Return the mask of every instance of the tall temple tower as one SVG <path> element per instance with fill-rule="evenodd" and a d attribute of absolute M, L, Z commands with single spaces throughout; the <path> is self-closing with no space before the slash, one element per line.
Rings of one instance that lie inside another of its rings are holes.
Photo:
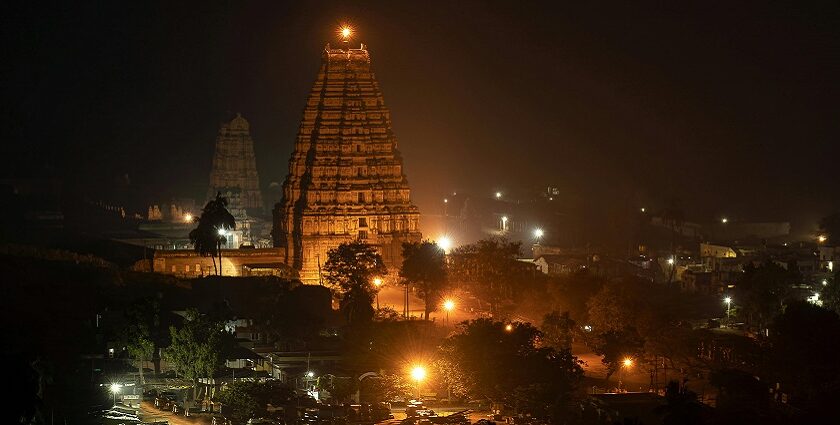
<path fill-rule="evenodd" d="M 401 244 L 405 241 L 420 241 L 419 210 L 410 200 L 410 191 L 391 124 L 390 115 L 371 67 L 369 52 L 363 44 L 358 48 L 350 48 L 345 32 L 345 41 L 339 49 L 327 44 L 322 56 L 322 64 L 306 104 L 283 188 L 283 199 L 274 207 L 274 246 L 285 248 L 286 263 L 299 271 L 303 283 L 319 283 L 321 275 L 320 270 L 327 257 L 327 252 L 343 242 L 359 239 L 377 246 L 387 266 L 394 272 L 401 263 Z"/>
<path fill-rule="evenodd" d="M 208 192 L 208 199 L 214 198 L 217 192 L 221 192 L 225 196 L 229 198 L 230 206 L 234 208 L 262 211 L 264 207 L 260 190 L 252 139 L 250 135 L 250 125 L 238 112 L 236 116 L 231 122 L 222 124 L 217 137 L 210 179 L 210 186 Z"/>

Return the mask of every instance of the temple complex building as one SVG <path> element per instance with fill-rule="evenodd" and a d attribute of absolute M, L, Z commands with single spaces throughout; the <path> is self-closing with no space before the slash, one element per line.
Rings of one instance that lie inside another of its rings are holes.
<path fill-rule="evenodd" d="M 275 206 L 273 235 L 275 246 L 283 249 L 285 262 L 297 270 L 303 283 L 318 283 L 321 277 L 320 270 L 327 258 L 327 252 L 343 242 L 359 239 L 377 246 L 390 271 L 396 271 L 401 263 L 401 244 L 406 241 L 420 241 L 419 210 L 410 200 L 410 190 L 391 123 L 390 115 L 371 67 L 370 55 L 365 45 L 352 49 L 346 41 L 338 49 L 327 45 L 323 51 L 322 64 L 306 104 L 283 188 L 283 200 Z"/>
<path fill-rule="evenodd" d="M 238 113 L 233 120 L 222 125 L 217 136 L 215 150 L 210 177 L 210 184 L 207 195 L 208 200 L 213 199 L 219 191 L 228 199 L 230 207 L 236 209 L 246 209 L 253 213 L 261 213 L 264 207 L 260 190 L 259 181 L 249 123 Z"/>

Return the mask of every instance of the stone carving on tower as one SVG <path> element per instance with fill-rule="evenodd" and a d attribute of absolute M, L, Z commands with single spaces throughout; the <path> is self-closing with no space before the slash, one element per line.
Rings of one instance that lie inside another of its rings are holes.
<path fill-rule="evenodd" d="M 401 244 L 405 241 L 420 241 L 419 209 L 411 203 L 409 186 L 391 123 L 390 111 L 386 107 L 377 81 L 371 69 L 370 55 L 364 43 L 358 48 L 350 48 L 346 40 L 338 49 L 326 44 L 318 76 L 308 98 L 283 187 L 283 199 L 275 206 L 273 235 L 275 246 L 285 248 L 286 263 L 296 269 L 304 283 L 319 283 L 321 275 L 320 270 L 327 258 L 327 252 L 341 243 L 357 239 L 376 245 L 388 268 L 395 271 L 401 263 Z"/>
<path fill-rule="evenodd" d="M 256 213 L 262 212 L 264 207 L 261 194 L 252 140 L 250 134 L 250 127 L 247 120 L 237 113 L 236 117 L 228 123 L 222 124 L 217 137 L 207 198 L 212 200 L 219 191 L 228 199 L 230 208 L 249 210 Z"/>

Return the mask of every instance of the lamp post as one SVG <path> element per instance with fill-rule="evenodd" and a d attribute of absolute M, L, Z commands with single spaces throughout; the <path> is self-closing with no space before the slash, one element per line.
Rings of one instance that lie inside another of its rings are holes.
<path fill-rule="evenodd" d="M 381 309 L 380 308 L 379 299 L 379 293 L 382 283 L 383 285 L 383 280 L 378 277 L 373 279 L 373 283 L 375 286 L 377 290 L 376 295 L 376 300 L 377 310 Z"/>
<path fill-rule="evenodd" d="M 115 407 L 116 403 L 116 396 L 121 390 L 122 385 L 118 383 L 112 383 L 109 388 L 112 393 L 113 397 L 113 404 Z"/>
<path fill-rule="evenodd" d="M 425 379 L 426 375 L 426 370 L 423 366 L 419 365 L 415 365 L 411 370 L 411 377 L 417 384 L 417 400 L 420 400 L 421 396 L 421 382 Z"/>
<path fill-rule="evenodd" d="M 728 296 L 724 298 L 724 303 L 725 303 L 727 307 L 726 311 L 727 317 L 727 325 L 729 325 L 730 321 L 730 316 L 732 297 Z"/>
<path fill-rule="evenodd" d="M 448 299 L 444 301 L 443 306 L 446 311 L 446 324 L 448 327 L 449 323 L 449 318 L 450 312 L 454 309 L 455 305 L 454 301 L 450 300 L 452 299 Z"/>
<path fill-rule="evenodd" d="M 619 390 L 621 390 L 622 384 L 622 379 L 626 377 L 626 370 L 632 367 L 634 362 L 631 358 L 627 357 L 622 362 L 622 375 L 620 378 L 618 388 L 619 386 Z"/>

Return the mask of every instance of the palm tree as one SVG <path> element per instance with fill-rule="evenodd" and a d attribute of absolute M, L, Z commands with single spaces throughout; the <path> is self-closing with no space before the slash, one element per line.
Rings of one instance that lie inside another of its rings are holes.
<path fill-rule="evenodd" d="M 198 219 L 198 226 L 190 232 L 189 237 L 194 246 L 195 251 L 204 256 L 211 256 L 213 261 L 214 269 L 218 275 L 222 275 L 222 254 L 221 245 L 226 242 L 226 234 L 235 228 L 235 219 L 226 208 L 228 204 L 227 199 L 221 196 L 221 192 L 218 192 L 215 199 L 208 202 L 205 206 L 200 217 Z M 216 256 L 218 256 L 218 268 L 216 265 Z"/>

